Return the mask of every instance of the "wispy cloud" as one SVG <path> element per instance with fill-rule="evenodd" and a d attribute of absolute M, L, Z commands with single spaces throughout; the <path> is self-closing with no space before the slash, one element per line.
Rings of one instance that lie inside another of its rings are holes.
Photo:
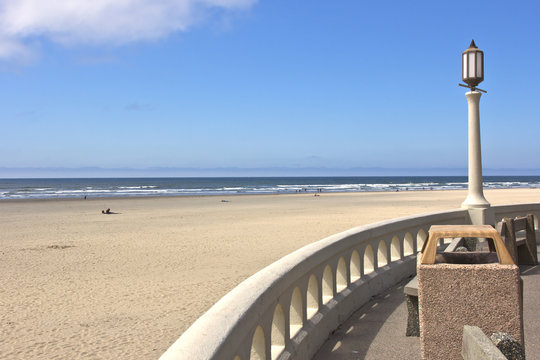
<path fill-rule="evenodd" d="M 30 110 L 26 111 L 22 111 L 16 114 L 16 117 L 22 119 L 28 119 L 33 118 L 37 116 L 38 112 L 34 110 Z"/>
<path fill-rule="evenodd" d="M 146 104 L 142 104 L 135 102 L 133 103 L 131 103 L 125 106 L 125 110 L 130 111 L 140 112 L 143 111 L 151 111 L 154 109 L 153 106 Z"/>
<path fill-rule="evenodd" d="M 205 13 L 219 10 L 224 12 L 247 9 L 258 0 L 91 0 L 57 0 L 53 1 L 33 0 L 0 0 L 0 59 L 12 59 L 18 62 L 27 61 L 35 56 L 34 44 L 42 39 L 65 45 L 81 44 L 108 45 L 120 45 L 135 42 L 163 38 L 173 33 L 186 30 L 191 26 L 205 18 Z"/>

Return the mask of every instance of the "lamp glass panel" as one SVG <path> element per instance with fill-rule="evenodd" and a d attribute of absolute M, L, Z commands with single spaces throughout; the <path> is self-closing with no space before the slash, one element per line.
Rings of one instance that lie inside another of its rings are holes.
<path fill-rule="evenodd" d="M 470 52 L 468 53 L 469 61 L 469 69 L 468 78 L 475 78 L 476 76 L 475 72 L 476 68 L 476 59 L 475 54 L 474 52 Z"/>
<path fill-rule="evenodd" d="M 482 78 L 483 78 L 483 53 L 479 52 L 477 52 L 476 63 L 477 67 L 476 69 L 477 77 Z"/>
<path fill-rule="evenodd" d="M 468 68 L 467 54 L 466 53 L 462 55 L 463 59 L 462 58 L 463 72 L 462 77 L 463 79 L 467 78 Z"/>

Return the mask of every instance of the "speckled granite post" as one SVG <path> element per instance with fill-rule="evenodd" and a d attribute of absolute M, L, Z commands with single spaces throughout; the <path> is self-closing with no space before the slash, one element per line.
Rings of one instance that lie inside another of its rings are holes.
<path fill-rule="evenodd" d="M 514 360 L 525 360 L 525 351 L 523 346 L 515 339 L 507 333 L 503 332 L 499 332 L 491 335 L 490 339 L 493 343 L 501 352 L 507 359 Z"/>
<path fill-rule="evenodd" d="M 522 292 L 519 268 L 515 265 L 502 265 L 497 263 L 479 264 L 461 264 L 439 263 L 427 265 L 420 263 L 422 257 L 418 257 L 417 269 L 418 279 L 420 334 L 422 359 L 428 360 L 436 359 L 441 360 L 446 359 L 453 360 L 461 358 L 462 333 L 464 325 L 479 326 L 487 335 L 496 332 L 507 332 L 523 345 Z"/>

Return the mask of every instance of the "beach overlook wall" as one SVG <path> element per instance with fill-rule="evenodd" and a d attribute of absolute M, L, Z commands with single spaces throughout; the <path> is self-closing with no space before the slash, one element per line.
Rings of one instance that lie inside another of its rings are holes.
<path fill-rule="evenodd" d="M 311 359 L 330 334 L 357 309 L 367 302 L 370 298 L 416 272 L 416 256 L 427 237 L 429 227 L 434 224 L 468 224 L 470 220 L 467 210 L 457 209 L 448 211 L 399 218 L 358 227 L 331 236 L 303 247 L 268 266 L 244 281 L 221 299 L 192 325 L 159 359 L 165 360 L 178 359 L 228 359 L 232 360 Z M 492 206 L 497 222 L 503 218 L 531 214 L 535 216 L 537 229 L 540 212 L 540 203 Z M 441 244 L 450 240 L 441 240 Z"/>

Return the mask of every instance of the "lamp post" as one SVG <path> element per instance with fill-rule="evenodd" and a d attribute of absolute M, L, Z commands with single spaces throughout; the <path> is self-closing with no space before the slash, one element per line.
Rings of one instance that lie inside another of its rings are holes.
<path fill-rule="evenodd" d="M 484 80 L 484 61 L 483 51 L 477 48 L 473 40 L 468 48 L 462 54 L 462 79 L 468 85 L 458 84 L 471 90 L 465 94 L 468 103 L 468 195 L 461 207 L 469 209 L 469 213 L 473 224 L 486 224 L 486 209 L 490 208 L 490 204 L 485 198 L 483 192 L 481 155 L 480 129 L 479 112 L 479 104 L 481 93 L 486 91 L 475 87 Z"/>

